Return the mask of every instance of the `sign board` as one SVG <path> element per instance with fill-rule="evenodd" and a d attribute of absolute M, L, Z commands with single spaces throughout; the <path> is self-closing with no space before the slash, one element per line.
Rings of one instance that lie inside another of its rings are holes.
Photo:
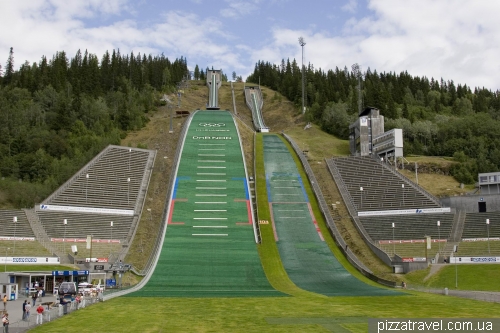
<path fill-rule="evenodd" d="M 88 275 L 90 271 L 86 270 L 76 270 L 74 271 L 52 271 L 52 276 L 73 276 Z"/>
<path fill-rule="evenodd" d="M 0 264 L 5 264 L 3 265 L 10 264 L 60 264 L 59 257 L 0 257 Z"/>
<path fill-rule="evenodd" d="M 392 215 L 401 215 L 420 214 L 424 214 L 445 213 L 449 213 L 452 211 L 448 206 L 444 208 L 438 208 L 416 209 L 397 210 L 375 211 L 362 211 L 357 213 L 359 217 L 375 216 Z"/>
<path fill-rule="evenodd" d="M 500 263 L 500 257 L 489 257 L 485 256 L 483 257 L 450 257 L 450 263 L 460 264 L 462 263 L 471 264 L 475 263 L 482 264 Z"/>
<path fill-rule="evenodd" d="M 94 265 L 94 270 L 104 270 L 104 265 Z"/>
<path fill-rule="evenodd" d="M 86 207 L 68 206 L 52 205 L 42 204 L 38 206 L 38 210 L 43 211 L 61 211 L 68 212 L 89 213 L 106 214 L 121 215 L 125 215 L 134 216 L 134 210 L 115 209 L 107 208 Z"/>

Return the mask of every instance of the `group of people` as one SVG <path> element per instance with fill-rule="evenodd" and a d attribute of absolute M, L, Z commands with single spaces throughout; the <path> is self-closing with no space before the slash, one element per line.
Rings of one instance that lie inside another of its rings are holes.
<path fill-rule="evenodd" d="M 23 315 L 22 320 L 25 321 L 29 321 L 30 315 L 32 308 L 34 308 L 34 304 L 32 307 L 31 304 L 26 300 L 25 300 L 22 306 L 23 311 Z M 45 310 L 42 304 L 39 304 L 36 310 L 37 315 L 36 319 L 36 323 L 38 324 L 42 324 L 43 322 L 43 314 Z"/>

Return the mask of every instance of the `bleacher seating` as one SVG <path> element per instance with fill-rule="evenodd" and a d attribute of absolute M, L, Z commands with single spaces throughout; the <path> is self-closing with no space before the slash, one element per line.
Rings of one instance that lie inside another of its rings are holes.
<path fill-rule="evenodd" d="M 454 214 L 411 214 L 409 215 L 386 215 L 380 216 L 360 217 L 361 223 L 370 236 L 374 241 L 383 240 L 392 240 L 392 223 L 395 223 L 394 234 L 394 240 L 413 240 L 424 239 L 426 235 L 434 239 L 448 239 L 453 225 Z M 440 221 L 440 228 L 437 227 L 437 221 Z"/>
<path fill-rule="evenodd" d="M 81 211 L 61 211 L 41 208 L 40 206 L 35 207 L 38 218 L 49 240 L 53 238 L 59 238 L 58 242 L 51 243 L 62 253 L 72 252 L 68 242 L 60 242 L 61 238 L 72 239 L 70 238 L 85 239 L 88 235 L 92 235 L 94 240 L 120 240 L 120 243 L 111 245 L 106 244 L 103 251 L 99 250 L 101 244 L 96 244 L 94 255 L 102 255 L 109 251 L 119 252 L 123 244 L 127 244 L 133 234 L 137 219 L 142 207 L 149 180 L 149 175 L 153 167 L 155 151 L 117 146 L 109 146 L 42 203 L 42 205 L 49 205 L 76 207 L 86 207 L 98 209 L 114 209 L 131 211 L 129 215 L 115 214 L 111 211 L 107 211 L 99 213 Z M 67 220 L 67 225 L 62 221 Z"/>
<path fill-rule="evenodd" d="M 35 237 L 30 225 L 27 219 L 25 212 L 21 210 L 0 210 L 0 236 L 7 237 Z M 17 217 L 17 223 L 12 222 L 14 217 Z"/>
<path fill-rule="evenodd" d="M 473 238 L 488 238 L 488 228 L 489 230 L 489 238 L 500 238 L 500 212 L 484 212 L 482 213 L 467 213 L 465 220 L 464 228 L 462 234 L 462 239 Z M 488 218 L 490 222 L 489 227 L 487 227 L 486 220 Z"/>
<path fill-rule="evenodd" d="M 399 177 L 392 171 L 387 169 L 380 163 L 369 157 L 343 157 L 330 160 L 335 164 L 343 180 L 355 206 L 358 211 L 369 211 L 388 210 L 411 209 L 434 208 L 440 207 L 437 203 L 427 197 L 412 184 Z M 359 190 L 362 186 L 363 190 Z"/>
<path fill-rule="evenodd" d="M 133 149 L 125 147 L 109 146 L 101 157 L 94 162 L 89 164 L 87 169 L 81 170 L 75 179 L 62 187 L 63 190 L 54 194 L 42 203 L 56 205 L 111 208 L 118 209 L 134 209 L 144 175 L 149 156 L 151 151 L 140 149 Z"/>
<path fill-rule="evenodd" d="M 407 179 L 371 157 L 341 157 L 327 160 L 331 170 L 338 170 L 343 183 L 338 185 L 347 190 L 352 204 L 357 211 L 375 211 L 408 210 L 440 207 L 439 202 L 432 196 Z M 451 213 L 437 213 L 433 214 L 423 213 L 417 214 L 387 215 L 363 216 L 358 217 L 359 222 L 371 239 L 385 252 L 391 256 L 395 253 L 402 257 L 425 257 L 425 248 L 423 243 L 381 244 L 377 241 L 424 240 L 426 235 L 434 239 L 449 239 L 453 227 L 455 214 Z M 444 250 L 445 242 L 439 244 L 433 242 L 433 247 L 427 254 L 429 258 L 434 255 L 439 249 Z M 437 226 L 437 221 L 440 221 L 440 227 Z M 394 222 L 395 228 L 391 228 Z"/>
<path fill-rule="evenodd" d="M 65 212 L 45 211 L 38 211 L 38 215 L 47 234 L 51 238 L 86 238 L 88 234 L 100 239 L 111 239 L 111 233 L 113 239 L 127 240 L 133 221 L 133 216 L 119 215 L 97 214 Z M 64 219 L 67 219 L 67 226 L 64 225 Z M 111 221 L 113 221 L 113 227 L 111 227 Z"/>
<path fill-rule="evenodd" d="M 34 233 L 23 210 L 0 210 L 0 237 L 16 237 L 16 242 L 12 239 L 8 240 L 0 240 L 0 256 L 8 255 L 9 256 L 51 256 L 48 250 L 43 247 L 39 242 L 30 240 L 21 240 L 21 238 L 26 238 L 31 239 L 35 238 Z M 13 217 L 17 217 L 17 222 L 15 225 L 13 221 Z"/>

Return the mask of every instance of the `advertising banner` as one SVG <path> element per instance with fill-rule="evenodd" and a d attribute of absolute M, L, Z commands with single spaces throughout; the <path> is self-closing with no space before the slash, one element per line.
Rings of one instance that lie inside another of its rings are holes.
<path fill-rule="evenodd" d="M 28 257 L 0 257 L 0 264 L 34 264 L 60 264 L 59 257 L 30 257 L 26 256 Z"/>
<path fill-rule="evenodd" d="M 117 209 L 106 208 L 86 207 L 70 206 L 50 205 L 44 204 L 40 204 L 38 210 L 46 211 L 62 211 L 66 212 L 89 213 L 105 214 L 118 215 L 126 215 L 133 216 L 135 211 L 131 210 Z"/>
<path fill-rule="evenodd" d="M 397 210 L 375 211 L 366 211 L 358 212 L 359 217 L 379 216 L 388 215 L 401 215 L 420 214 L 449 213 L 452 211 L 448 206 L 443 208 L 438 208 L 416 209 Z"/>
<path fill-rule="evenodd" d="M 500 263 L 500 257 L 493 257 L 485 256 L 481 257 L 477 256 L 479 257 L 450 257 L 450 263 L 454 263 L 459 264 L 464 263 L 468 264 L 477 263 L 489 263 L 487 264 L 496 263 Z"/>

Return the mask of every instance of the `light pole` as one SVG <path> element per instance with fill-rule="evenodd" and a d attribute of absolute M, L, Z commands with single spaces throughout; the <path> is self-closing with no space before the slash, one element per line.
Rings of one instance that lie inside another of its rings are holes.
<path fill-rule="evenodd" d="M 130 182 L 130 178 L 127 178 L 128 189 L 127 192 L 127 202 L 129 205 L 129 198 Z"/>
<path fill-rule="evenodd" d="M 152 221 L 152 212 L 151 208 L 148 208 L 147 210 L 150 214 L 150 221 Z"/>
<path fill-rule="evenodd" d="M 88 185 L 89 175 L 87 172 L 86 177 L 86 202 L 87 204 L 88 192 Z"/>
<path fill-rule="evenodd" d="M 305 86 L 304 79 L 305 75 L 304 62 L 304 47 L 306 44 L 306 43 L 303 37 L 299 37 L 298 41 L 302 49 L 302 114 L 306 113 L 305 112 Z"/>
<path fill-rule="evenodd" d="M 7 251 L 11 249 L 7 247 L 5 251 L 4 267 L 4 272 L 6 272 L 6 268 L 7 256 Z"/>
<path fill-rule="evenodd" d="M 65 248 L 65 244 L 64 244 L 66 240 L 66 233 L 67 223 L 67 219 L 65 219 L 63 220 L 64 226 L 64 232 L 63 245 L 63 249 Z"/>
<path fill-rule="evenodd" d="M 13 222 L 15 226 L 14 235 L 14 244 L 13 255 L 15 252 L 16 243 L 16 239 L 17 223 L 17 216 L 14 216 L 13 218 Z"/>
<path fill-rule="evenodd" d="M 111 234 L 110 243 L 110 253 L 109 257 L 111 257 L 112 249 L 112 240 L 113 242 L 112 235 L 113 225 L 113 221 L 111 221 L 110 224 L 110 230 Z"/>
<path fill-rule="evenodd" d="M 403 204 L 403 208 L 405 206 L 404 199 L 404 184 L 401 184 L 402 190 Z"/>
<path fill-rule="evenodd" d="M 131 158 L 131 154 L 132 150 L 133 149 L 129 148 L 129 161 L 128 170 L 130 173 L 130 168 Z"/>
<path fill-rule="evenodd" d="M 362 203 L 363 195 L 363 187 L 360 187 L 361 199 L 360 209 L 362 209 L 362 207 L 363 201 Z"/>
<path fill-rule="evenodd" d="M 393 240 L 393 256 L 395 256 L 395 239 L 394 234 L 395 224 L 393 221 L 392 226 L 392 234 L 393 238 L 392 236 Z"/>
<path fill-rule="evenodd" d="M 439 253 L 440 251 L 440 221 L 437 221 L 438 233 L 438 239 Z"/>
<path fill-rule="evenodd" d="M 488 241 L 487 239 L 488 243 L 488 250 L 489 254 L 491 254 L 490 250 L 489 235 L 489 230 L 490 220 L 488 219 L 486 219 L 487 231 Z"/>

